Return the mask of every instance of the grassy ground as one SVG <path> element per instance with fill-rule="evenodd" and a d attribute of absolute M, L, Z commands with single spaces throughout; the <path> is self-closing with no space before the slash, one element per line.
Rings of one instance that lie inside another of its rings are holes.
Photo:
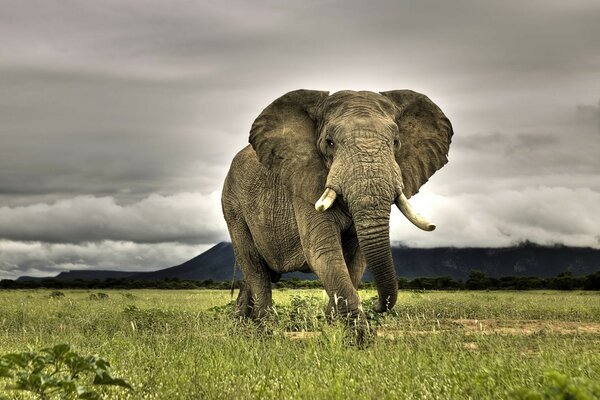
<path fill-rule="evenodd" d="M 65 297 L 50 299 L 50 291 L 0 291 L 0 354 L 36 349 L 66 342 L 71 343 L 81 354 L 98 354 L 111 360 L 115 376 L 126 378 L 136 390 L 103 389 L 108 398 L 125 399 L 270 398 L 284 399 L 357 398 L 441 398 L 506 398 L 521 395 L 567 390 L 569 385 L 585 395 L 591 382 L 600 381 L 600 293 L 593 292 L 402 292 L 394 312 L 384 317 L 373 315 L 372 325 L 377 328 L 377 338 L 365 349 L 347 346 L 345 332 L 340 326 L 324 323 L 322 313 L 325 303 L 321 290 L 290 290 L 274 292 L 277 313 L 268 324 L 271 334 L 266 334 L 251 324 L 236 324 L 228 315 L 229 292 L 205 290 L 175 291 L 146 290 L 106 291 L 107 299 L 89 298 L 93 291 L 64 291 Z M 376 295 L 372 290 L 360 293 L 366 304 Z M 29 397 L 10 392 L 16 399 Z M 4 384 L 0 379 L 0 394 Z"/>

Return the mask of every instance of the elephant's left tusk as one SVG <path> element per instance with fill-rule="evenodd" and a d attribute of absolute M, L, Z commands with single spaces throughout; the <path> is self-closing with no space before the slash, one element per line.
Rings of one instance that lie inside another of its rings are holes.
<path fill-rule="evenodd" d="M 399 196 L 396 199 L 395 203 L 396 205 L 409 221 L 419 228 L 426 231 L 433 231 L 436 227 L 436 225 L 428 221 L 413 210 L 405 195 L 401 192 Z"/>
<path fill-rule="evenodd" d="M 315 204 L 315 209 L 318 211 L 324 211 L 330 208 L 333 203 L 335 200 L 337 195 L 335 191 L 334 190 L 330 188 L 326 188 L 324 192 L 317 202 Z"/>

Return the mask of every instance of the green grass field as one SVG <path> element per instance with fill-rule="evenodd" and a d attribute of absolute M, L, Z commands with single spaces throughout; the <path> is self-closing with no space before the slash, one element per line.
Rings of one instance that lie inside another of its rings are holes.
<path fill-rule="evenodd" d="M 600 382 L 600 293 L 593 292 L 401 292 L 395 311 L 385 317 L 373 316 L 377 334 L 371 345 L 363 349 L 347 345 L 347 336 L 340 324 L 326 324 L 323 317 L 325 302 L 321 289 L 275 291 L 276 315 L 266 323 L 269 334 L 251 324 L 237 323 L 228 315 L 230 298 L 229 292 L 208 290 L 167 291 L 154 290 L 104 291 L 109 297 L 104 299 L 91 298 L 97 291 L 64 290 L 65 297 L 52 299 L 48 290 L 0 292 L 0 354 L 34 350 L 60 343 L 70 343 L 82 354 L 97 354 L 107 358 L 113 366 L 113 375 L 127 379 L 135 389 L 102 388 L 106 398 L 123 399 L 275 398 L 279 399 L 382 398 L 398 399 L 511 398 L 569 390 L 589 396 L 594 382 Z M 366 304 L 376 295 L 372 290 L 360 293 Z M 9 398 L 28 399 L 28 395 L 5 391 Z M 5 380 L 0 380 L 0 394 L 4 389 Z"/>

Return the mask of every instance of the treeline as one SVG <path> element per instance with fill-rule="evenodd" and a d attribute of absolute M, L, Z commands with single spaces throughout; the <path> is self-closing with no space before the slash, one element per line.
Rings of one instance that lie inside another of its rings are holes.
<path fill-rule="evenodd" d="M 526 277 L 518 277 L 512 276 L 497 278 L 489 277 L 481 271 L 472 271 L 466 281 L 456 280 L 451 277 L 425 277 L 409 280 L 405 278 L 398 278 L 399 289 L 426 290 L 531 290 L 542 289 L 565 290 L 600 290 L 600 271 L 586 276 L 574 276 L 569 272 L 562 273 L 552 278 Z M 35 289 L 39 288 L 54 289 L 203 289 L 231 289 L 232 283 L 235 289 L 241 287 L 242 281 L 224 282 L 208 280 L 203 281 L 185 280 L 180 280 L 176 278 L 169 278 L 162 280 L 138 280 L 109 278 L 102 280 L 67 280 L 49 279 L 20 281 L 6 280 L 0 280 L 0 289 Z M 314 280 L 301 280 L 293 279 L 280 281 L 272 285 L 276 288 L 322 288 L 321 282 Z M 361 288 L 375 288 L 374 282 L 361 282 Z"/>
<path fill-rule="evenodd" d="M 62 280 L 50 278 L 50 279 L 16 281 L 4 279 L 0 281 L 0 289 L 82 289 L 188 289 L 231 289 L 232 281 L 224 282 L 208 280 L 203 281 L 189 280 L 181 280 L 177 278 L 166 278 L 162 280 L 136 280 L 124 278 L 116 278 L 85 280 L 80 279 L 70 280 Z M 240 282 L 235 281 L 234 286 L 239 289 Z"/>
<path fill-rule="evenodd" d="M 410 280 L 399 278 L 399 288 L 404 289 L 449 290 L 537 290 L 541 289 L 562 290 L 600 290 L 600 270 L 594 273 L 586 276 L 575 276 L 570 272 L 559 273 L 556 277 L 551 278 L 529 277 L 522 277 L 510 276 L 498 278 L 489 277 L 484 273 L 480 271 L 472 271 L 466 281 L 456 280 L 450 277 L 440 277 L 430 278 L 426 277 Z"/>

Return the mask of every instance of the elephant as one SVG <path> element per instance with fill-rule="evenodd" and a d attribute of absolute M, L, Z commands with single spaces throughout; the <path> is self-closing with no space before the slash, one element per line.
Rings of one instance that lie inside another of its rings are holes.
<path fill-rule="evenodd" d="M 368 91 L 339 91 L 332 94 L 326 91 L 299 89 L 281 96 L 264 109 L 252 124 L 248 145 L 233 158 L 222 192 L 222 207 L 237 262 L 244 276 L 244 284 L 237 297 L 236 312 L 237 316 L 260 320 L 272 307 L 272 283 L 277 282 L 283 273 L 295 271 L 315 272 L 329 297 L 327 312 L 337 314 L 367 333 L 368 329 L 357 290 L 366 267 L 371 271 L 379 298 L 374 306 L 376 312 L 389 311 L 397 302 L 398 284 L 390 247 L 389 224 L 391 205 L 395 204 L 411 223 L 426 231 L 432 231 L 436 226 L 413 211 L 408 201 L 431 176 L 446 163 L 453 130 L 450 121 L 438 107 L 425 95 L 409 90 L 396 90 L 377 93 Z"/>

